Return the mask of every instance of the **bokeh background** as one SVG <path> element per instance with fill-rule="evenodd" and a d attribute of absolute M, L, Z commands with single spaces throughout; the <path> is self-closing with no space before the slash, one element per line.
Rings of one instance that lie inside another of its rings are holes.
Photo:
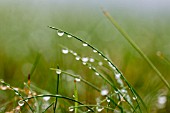
<path fill-rule="evenodd" d="M 28 73 L 29 73 L 36 57 L 37 53 L 41 53 L 41 58 L 31 79 L 31 82 L 37 86 L 51 93 L 55 93 L 55 84 L 56 77 L 54 72 L 48 69 L 51 67 L 55 67 L 59 65 L 61 69 L 77 74 L 83 75 L 89 81 L 99 84 L 101 81 L 94 81 L 94 74 L 80 63 L 76 62 L 73 56 L 69 55 L 63 55 L 61 52 L 61 44 L 69 48 L 84 56 L 92 56 L 99 60 L 101 60 L 99 56 L 95 56 L 92 52 L 90 53 L 88 48 L 82 47 L 80 42 L 73 39 L 69 40 L 65 38 L 59 38 L 55 32 L 47 27 L 48 25 L 57 27 L 73 34 L 85 40 L 106 54 L 123 73 L 124 75 L 141 96 L 147 105 L 151 112 L 155 113 L 159 112 L 161 113 L 168 112 L 170 104 L 169 103 L 169 97 L 167 97 L 163 107 L 159 107 L 159 96 L 168 94 L 168 91 L 162 82 L 144 60 L 134 49 L 121 35 L 107 19 L 102 12 L 101 8 L 106 9 L 117 21 L 121 26 L 132 38 L 157 67 L 169 83 L 170 65 L 157 55 L 158 50 L 168 59 L 170 59 L 170 12 L 170 1 L 166 0 L 144 0 L 140 1 L 132 0 L 127 1 L 111 0 L 47 0 L 31 0 L 27 1 L 17 0 L 1 0 L 0 3 L 0 78 L 14 86 L 19 87 L 23 87 L 23 82 L 26 82 Z M 73 82 L 67 78 L 63 78 L 60 93 L 69 96 L 73 94 Z M 84 100 L 91 102 L 87 97 L 93 97 L 92 93 L 88 92 L 88 88 L 81 88 L 84 86 L 80 84 L 80 94 Z M 0 91 L 0 103 L 3 103 L 10 98 L 12 94 L 4 91 Z"/>

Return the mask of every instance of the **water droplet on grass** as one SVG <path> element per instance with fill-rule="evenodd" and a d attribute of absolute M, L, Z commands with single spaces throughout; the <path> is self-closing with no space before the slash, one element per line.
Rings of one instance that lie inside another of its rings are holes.
<path fill-rule="evenodd" d="M 69 111 L 71 112 L 75 110 L 74 109 L 71 105 L 71 107 L 69 107 Z"/>
<path fill-rule="evenodd" d="M 95 72 L 95 75 L 99 76 L 99 73 L 97 72 Z"/>
<path fill-rule="evenodd" d="M 75 58 L 76 60 L 80 60 L 81 57 L 80 56 L 76 56 Z"/>
<path fill-rule="evenodd" d="M 51 98 L 47 96 L 46 96 L 42 98 L 44 99 L 43 100 L 47 101 Z"/>
<path fill-rule="evenodd" d="M 93 52 L 96 53 L 98 52 L 94 49 Z"/>
<path fill-rule="evenodd" d="M 68 49 L 62 49 L 62 53 L 65 54 L 69 53 L 68 52 Z"/>
<path fill-rule="evenodd" d="M 110 103 L 110 99 L 105 100 L 109 103 Z"/>
<path fill-rule="evenodd" d="M 115 76 L 116 79 L 120 79 L 121 74 L 120 73 L 116 73 Z"/>
<path fill-rule="evenodd" d="M 23 100 L 19 100 L 18 103 L 19 106 L 23 106 L 25 102 Z"/>
<path fill-rule="evenodd" d="M 66 54 L 70 51 L 67 49 L 62 49 L 62 53 L 65 54 Z"/>
<path fill-rule="evenodd" d="M 67 37 L 69 38 L 73 37 L 72 36 L 68 34 Z"/>
<path fill-rule="evenodd" d="M 79 78 L 75 78 L 76 82 L 80 82 L 82 80 Z"/>
<path fill-rule="evenodd" d="M 88 62 L 89 58 L 88 60 L 88 57 L 82 57 L 82 61 L 84 62 Z"/>
<path fill-rule="evenodd" d="M 7 86 L 3 84 L 0 86 L 1 91 L 2 90 L 7 90 Z"/>
<path fill-rule="evenodd" d="M 85 47 L 89 45 L 87 43 L 83 43 L 84 48 Z"/>
<path fill-rule="evenodd" d="M 17 92 L 14 93 L 17 95 L 19 95 L 19 93 Z"/>
<path fill-rule="evenodd" d="M 137 97 L 132 97 L 134 101 L 135 99 L 136 101 Z"/>
<path fill-rule="evenodd" d="M 75 52 L 71 53 L 75 56 L 77 56 L 77 53 Z"/>
<path fill-rule="evenodd" d="M 101 95 L 104 96 L 105 96 L 109 93 L 108 89 L 102 89 L 101 91 Z"/>
<path fill-rule="evenodd" d="M 98 112 L 101 112 L 104 108 L 100 106 L 97 106 L 96 109 Z"/>
<path fill-rule="evenodd" d="M 56 73 L 59 74 L 61 74 L 62 71 L 60 69 L 56 69 Z"/>
<path fill-rule="evenodd" d="M 63 36 L 64 34 L 64 32 L 59 30 L 57 32 L 58 36 Z"/>
<path fill-rule="evenodd" d="M 94 62 L 95 60 L 92 58 L 89 59 L 90 62 Z"/>
<path fill-rule="evenodd" d="M 98 65 L 102 66 L 103 64 L 103 62 L 98 62 Z"/>

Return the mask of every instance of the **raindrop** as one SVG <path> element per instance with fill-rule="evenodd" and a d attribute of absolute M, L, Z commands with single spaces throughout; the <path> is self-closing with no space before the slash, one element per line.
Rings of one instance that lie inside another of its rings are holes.
<path fill-rule="evenodd" d="M 95 60 L 92 58 L 89 59 L 90 62 L 94 62 Z"/>
<path fill-rule="evenodd" d="M 67 37 L 69 38 L 73 37 L 72 36 L 68 34 Z"/>
<path fill-rule="evenodd" d="M 104 108 L 100 106 L 97 106 L 96 109 L 98 112 L 101 112 Z"/>
<path fill-rule="evenodd" d="M 42 98 L 44 99 L 43 100 L 47 101 L 51 98 L 47 96 L 46 96 Z"/>
<path fill-rule="evenodd" d="M 76 56 L 75 58 L 76 60 L 80 60 L 80 56 Z"/>
<path fill-rule="evenodd" d="M 101 53 L 99 53 L 99 56 L 101 56 Z"/>
<path fill-rule="evenodd" d="M 96 53 L 98 52 L 94 49 L 93 52 Z"/>
<path fill-rule="evenodd" d="M 74 109 L 71 105 L 71 107 L 69 107 L 69 111 L 71 112 L 75 110 Z"/>
<path fill-rule="evenodd" d="M 104 96 L 105 96 L 109 93 L 108 89 L 102 89 L 101 91 L 101 95 Z"/>
<path fill-rule="evenodd" d="M 89 65 L 89 69 L 92 69 L 91 65 L 90 67 Z"/>
<path fill-rule="evenodd" d="M 82 57 L 82 61 L 85 62 L 87 62 L 89 60 L 88 57 Z"/>
<path fill-rule="evenodd" d="M 99 73 L 97 72 L 95 72 L 95 75 L 99 76 Z"/>
<path fill-rule="evenodd" d="M 98 62 L 98 65 L 102 66 L 103 64 L 103 62 Z"/>
<path fill-rule="evenodd" d="M 12 88 L 16 91 L 19 91 L 19 88 Z"/>
<path fill-rule="evenodd" d="M 116 73 L 115 76 L 116 79 L 120 79 L 121 74 L 120 73 Z"/>
<path fill-rule="evenodd" d="M 85 47 L 89 45 L 87 43 L 83 43 L 84 48 Z"/>
<path fill-rule="evenodd" d="M 135 99 L 136 101 L 137 97 L 132 97 L 134 101 Z"/>
<path fill-rule="evenodd" d="M 56 73 L 59 74 L 61 74 L 62 71 L 60 69 L 56 69 Z"/>
<path fill-rule="evenodd" d="M 107 61 L 107 58 L 104 58 L 105 61 Z"/>
<path fill-rule="evenodd" d="M 127 93 L 127 90 L 123 89 L 121 89 L 122 94 L 123 93 Z"/>
<path fill-rule="evenodd" d="M 167 97 L 165 96 L 159 96 L 158 99 L 158 103 L 161 104 L 165 104 L 167 101 Z"/>
<path fill-rule="evenodd" d="M 19 93 L 17 92 L 14 93 L 17 95 L 19 95 Z"/>
<path fill-rule="evenodd" d="M 110 101 L 110 99 L 107 99 L 108 104 Z"/>
<path fill-rule="evenodd" d="M 76 82 L 80 82 L 82 80 L 79 78 L 75 78 Z"/>
<path fill-rule="evenodd" d="M 7 90 L 7 86 L 3 84 L 0 86 L 1 91 L 2 90 Z"/>
<path fill-rule="evenodd" d="M 77 56 L 77 53 L 75 52 L 71 53 L 75 56 Z"/>
<path fill-rule="evenodd" d="M 63 36 L 64 34 L 64 32 L 59 30 L 57 32 L 58 36 Z"/>
<path fill-rule="evenodd" d="M 70 51 L 67 49 L 62 49 L 62 53 L 65 54 L 66 54 Z"/>
<path fill-rule="evenodd" d="M 71 53 L 73 54 L 74 53 L 71 49 L 70 52 Z"/>
<path fill-rule="evenodd" d="M 24 101 L 23 100 L 19 100 L 18 103 L 19 106 L 23 106 L 24 105 Z"/>
<path fill-rule="evenodd" d="M 83 61 L 83 65 L 86 65 L 88 63 L 84 62 Z"/>
<path fill-rule="evenodd" d="M 106 96 L 106 100 L 109 104 L 110 100 L 108 97 L 107 98 Z"/>

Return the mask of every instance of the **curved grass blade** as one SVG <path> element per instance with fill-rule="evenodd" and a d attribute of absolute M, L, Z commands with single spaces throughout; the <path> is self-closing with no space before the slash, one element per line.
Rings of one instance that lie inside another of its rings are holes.
<path fill-rule="evenodd" d="M 151 61 L 137 45 L 131 38 L 128 34 L 129 33 L 125 32 L 115 20 L 108 12 L 104 11 L 103 12 L 104 14 L 115 27 L 123 36 L 131 45 L 144 59 L 152 69 L 156 72 L 158 76 L 170 91 L 170 85 L 169 84 L 162 74 Z"/>
<path fill-rule="evenodd" d="M 23 99 L 23 101 L 26 101 L 28 99 L 29 100 L 30 99 L 37 98 L 42 97 L 40 98 L 45 97 L 56 97 L 54 98 L 58 97 L 56 98 L 61 98 L 71 101 L 79 103 L 80 105 L 84 105 L 84 104 L 76 100 L 65 96 L 59 95 L 46 94 L 42 95 L 44 94 L 40 95 L 37 95 L 29 97 Z M 87 108 L 91 110 L 93 112 L 94 112 L 91 108 L 87 106 Z"/>

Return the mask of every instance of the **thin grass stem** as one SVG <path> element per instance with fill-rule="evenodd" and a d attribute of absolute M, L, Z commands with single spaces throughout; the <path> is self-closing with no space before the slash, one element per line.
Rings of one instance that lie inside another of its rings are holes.
<path fill-rule="evenodd" d="M 137 45 L 131 38 L 128 34 L 129 33 L 125 32 L 115 20 L 109 13 L 103 10 L 104 15 L 108 18 L 108 19 L 116 28 L 124 37 L 131 45 L 144 59 L 149 65 L 157 74 L 158 76 L 166 86 L 170 91 L 170 85 L 169 84 L 162 74 L 151 61 Z"/>

